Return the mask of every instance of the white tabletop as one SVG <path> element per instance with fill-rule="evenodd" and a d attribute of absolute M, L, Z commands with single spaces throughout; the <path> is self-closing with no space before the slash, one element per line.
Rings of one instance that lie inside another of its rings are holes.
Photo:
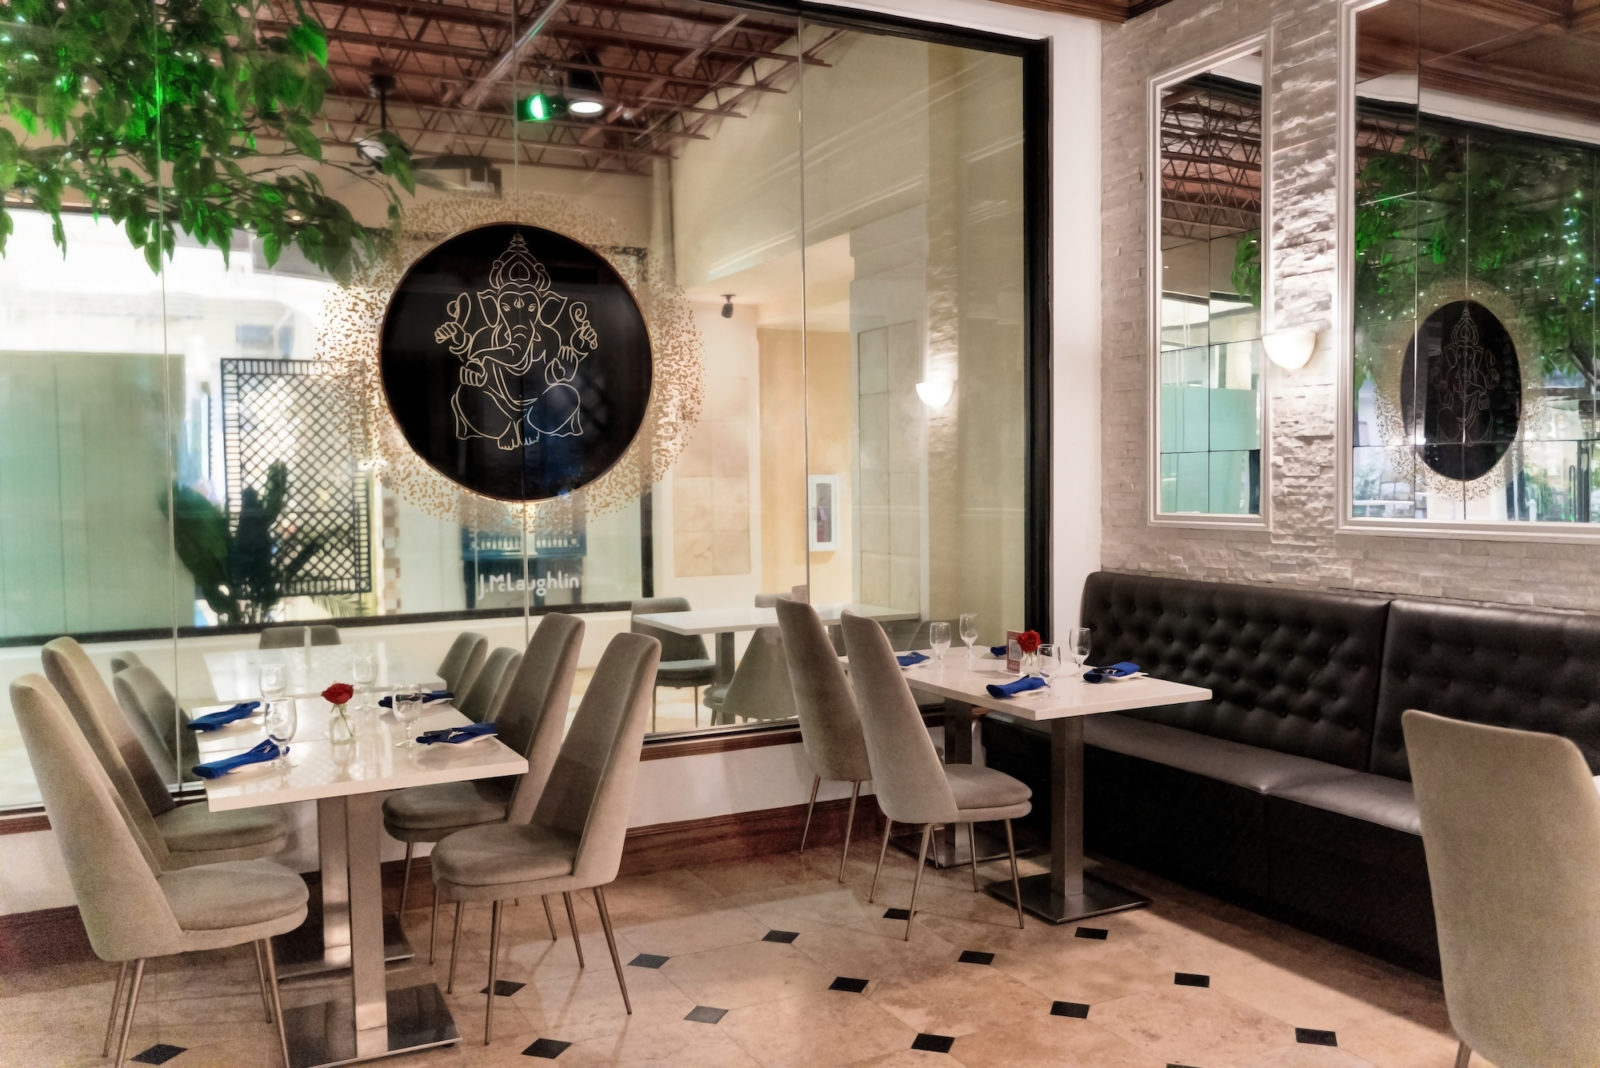
<path fill-rule="evenodd" d="M 775 607 L 730 606 L 723 608 L 697 609 L 688 611 L 641 614 L 633 617 L 635 621 L 671 633 L 683 635 L 700 635 L 755 630 L 763 627 L 776 626 L 778 622 Z M 917 612 L 865 604 L 814 605 L 823 625 L 837 625 L 843 611 L 879 620 L 903 620 L 920 618 Z"/>
<path fill-rule="evenodd" d="M 1015 681 L 1020 675 L 1006 671 L 1005 660 L 978 653 L 969 669 L 964 649 L 951 649 L 942 665 L 932 659 L 902 670 L 909 684 L 916 689 L 966 702 L 978 707 L 1004 712 L 1026 720 L 1041 721 L 1208 700 L 1213 696 L 1209 689 L 1142 676 L 1111 682 L 1087 683 L 1069 667 L 1053 677 L 1049 686 L 1007 698 L 998 698 L 988 694 L 987 685 Z"/>
<path fill-rule="evenodd" d="M 218 779 L 205 780 L 206 801 L 214 812 L 434 784 L 519 774 L 527 770 L 527 761 L 494 736 L 456 745 L 439 744 L 408 749 L 395 746 L 404 738 L 404 729 L 386 712 L 371 710 L 352 711 L 357 740 L 336 746 L 328 738 L 329 704 L 319 698 L 297 700 L 300 723 L 290 746 L 291 767 L 282 771 L 267 763 L 246 766 Z M 197 745 L 202 761 L 247 750 L 266 737 L 261 724 L 248 718 L 214 732 L 198 732 Z M 429 706 L 415 726 L 415 733 L 471 722 L 447 702 Z M 218 710 L 213 706 L 191 710 L 191 717 Z"/>
<path fill-rule="evenodd" d="M 257 698 L 260 694 L 258 672 L 262 662 L 280 662 L 288 667 L 288 697 L 315 696 L 333 682 L 353 683 L 353 657 L 358 650 L 371 650 L 377 659 L 377 688 L 380 693 L 398 686 L 415 686 L 430 689 L 439 686 L 438 661 L 421 662 L 389 648 L 381 641 L 361 643 L 294 648 L 204 653 L 204 660 L 216 699 L 223 702 Z"/>

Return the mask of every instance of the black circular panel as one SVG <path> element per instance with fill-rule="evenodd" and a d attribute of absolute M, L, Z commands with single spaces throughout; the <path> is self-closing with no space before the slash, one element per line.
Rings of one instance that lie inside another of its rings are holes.
<path fill-rule="evenodd" d="M 380 370 L 388 403 L 407 443 L 445 477 L 474 492 L 502 500 L 529 501 L 551 498 L 587 484 L 606 472 L 630 446 L 645 416 L 651 388 L 652 364 L 648 329 L 628 286 L 597 252 L 563 235 L 533 226 L 498 224 L 472 229 L 445 241 L 414 262 L 389 300 L 381 331 Z"/>
<path fill-rule="evenodd" d="M 1522 413 L 1521 373 L 1515 345 L 1507 328 L 1489 309 L 1473 300 L 1449 302 L 1428 315 L 1407 347 L 1401 378 L 1401 400 L 1409 434 L 1414 436 L 1420 419 L 1423 463 L 1438 474 L 1457 481 L 1472 481 L 1492 471 L 1515 440 Z"/>

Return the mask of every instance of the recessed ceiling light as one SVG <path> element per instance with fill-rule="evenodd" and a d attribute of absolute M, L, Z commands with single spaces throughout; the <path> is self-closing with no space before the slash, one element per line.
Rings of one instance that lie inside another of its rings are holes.
<path fill-rule="evenodd" d="M 606 111 L 606 106 L 602 101 L 589 99 L 571 99 L 568 106 L 571 114 L 582 116 L 596 116 Z"/>

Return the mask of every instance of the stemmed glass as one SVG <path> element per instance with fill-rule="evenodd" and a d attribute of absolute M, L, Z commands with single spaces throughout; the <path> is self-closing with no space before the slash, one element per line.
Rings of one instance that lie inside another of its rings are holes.
<path fill-rule="evenodd" d="M 270 713 L 272 706 L 286 693 L 287 681 L 285 666 L 279 661 L 270 661 L 259 664 L 258 673 L 258 686 L 264 705 L 263 718 Z"/>
<path fill-rule="evenodd" d="M 1069 651 L 1076 669 L 1080 674 L 1091 652 L 1092 629 L 1088 627 L 1075 627 L 1069 631 Z"/>
<path fill-rule="evenodd" d="M 269 739 L 278 747 L 278 755 L 274 765 L 282 770 L 292 766 L 292 762 L 287 758 L 288 744 L 296 734 L 298 722 L 297 709 L 297 702 L 293 700 L 272 702 L 266 721 Z"/>
<path fill-rule="evenodd" d="M 1047 687 L 1051 684 L 1052 677 L 1059 672 L 1062 662 L 1060 645 L 1053 643 L 1045 643 L 1040 645 L 1037 651 L 1039 674 L 1043 679 Z"/>
<path fill-rule="evenodd" d="M 372 689 L 377 677 L 377 659 L 371 649 L 356 651 L 352 660 L 352 676 L 359 695 L 358 708 L 366 708 L 370 706 Z"/>
<path fill-rule="evenodd" d="M 929 628 L 930 645 L 936 661 L 942 664 L 951 643 L 950 623 L 946 622 L 932 622 Z"/>
<path fill-rule="evenodd" d="M 403 741 L 395 743 L 395 746 L 410 749 L 418 746 L 413 737 L 413 728 L 422 714 L 424 705 L 423 693 L 418 692 L 408 692 L 395 695 L 393 703 L 395 716 L 404 727 L 405 737 Z"/>
<path fill-rule="evenodd" d="M 972 665 L 974 644 L 978 637 L 978 617 L 976 613 L 969 612 L 960 614 L 959 623 L 959 636 L 966 646 L 968 666 Z"/>

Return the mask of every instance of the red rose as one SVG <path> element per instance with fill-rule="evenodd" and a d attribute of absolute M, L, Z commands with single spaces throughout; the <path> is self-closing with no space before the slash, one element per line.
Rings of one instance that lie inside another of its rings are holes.
<path fill-rule="evenodd" d="M 1035 631 L 1029 629 L 1018 636 L 1017 641 L 1019 647 L 1024 654 L 1031 654 L 1036 653 L 1041 643 L 1040 635 Z"/>
<path fill-rule="evenodd" d="M 354 689 L 350 684 L 342 683 L 334 683 L 322 692 L 321 696 L 330 703 L 334 705 L 342 705 L 346 703 L 353 697 Z"/>

